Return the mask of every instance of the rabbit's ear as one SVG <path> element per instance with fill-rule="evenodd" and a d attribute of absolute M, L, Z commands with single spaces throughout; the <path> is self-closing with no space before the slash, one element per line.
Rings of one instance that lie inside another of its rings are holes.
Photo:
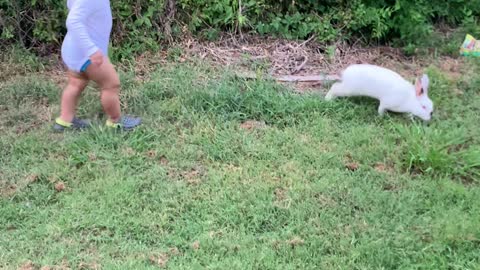
<path fill-rule="evenodd" d="M 415 85 L 416 95 L 419 96 L 423 95 L 424 92 L 421 80 L 419 79 L 417 79 Z"/>
<path fill-rule="evenodd" d="M 426 94 L 428 93 L 429 85 L 429 78 L 427 74 L 423 74 L 422 79 L 421 77 L 421 81 L 424 93 Z"/>
<path fill-rule="evenodd" d="M 424 74 L 422 77 L 416 80 L 415 88 L 416 90 L 416 95 L 419 96 L 426 94 L 428 90 L 429 84 L 429 80 L 428 75 Z"/>

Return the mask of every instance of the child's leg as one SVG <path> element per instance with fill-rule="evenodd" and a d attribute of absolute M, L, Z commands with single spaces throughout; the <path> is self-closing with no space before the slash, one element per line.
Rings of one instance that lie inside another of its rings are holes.
<path fill-rule="evenodd" d="M 82 92 L 88 84 L 88 79 L 83 77 L 79 75 L 78 76 L 74 74 L 69 72 L 68 79 L 68 83 L 67 87 L 63 91 L 61 102 L 61 112 L 60 119 L 67 123 L 71 123 L 75 115 L 78 102 L 80 96 Z"/>
<path fill-rule="evenodd" d="M 110 121 L 114 122 L 118 122 L 120 120 L 121 114 L 119 95 L 120 85 L 120 80 L 118 75 L 114 67 L 108 59 L 101 65 L 99 66 L 90 65 L 87 69 L 86 73 L 89 79 L 95 81 L 98 85 L 101 91 L 101 101 L 103 108 L 105 112 L 108 116 Z"/>

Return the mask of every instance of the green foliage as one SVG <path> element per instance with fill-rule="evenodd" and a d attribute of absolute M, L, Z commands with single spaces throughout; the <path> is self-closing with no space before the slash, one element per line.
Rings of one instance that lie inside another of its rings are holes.
<path fill-rule="evenodd" d="M 30 48 L 34 47 L 43 51 L 50 46 L 59 47 L 66 32 L 65 22 L 67 14 L 66 1 L 62 1 L 48 0 L 44 1 L 30 0 L 20 0 L 16 1 L 4 0 L 0 0 L 0 41 L 5 42 L 17 42 L 25 47 Z M 113 37 L 112 41 L 114 52 L 118 53 L 122 57 L 137 52 L 157 48 L 158 44 L 157 40 L 162 39 L 162 32 L 160 28 L 161 16 L 163 8 L 163 1 L 153 1 L 149 0 L 133 1 L 114 1 L 110 1 L 114 15 Z M 114 51 L 119 45 L 128 45 L 123 47 L 121 51 Z"/>
<path fill-rule="evenodd" d="M 262 34 L 269 34 L 292 39 L 305 39 L 315 33 L 319 41 L 329 42 L 341 39 L 347 40 L 360 37 L 366 42 L 393 42 L 397 45 L 411 47 L 425 42 L 431 35 L 435 25 L 440 23 L 455 26 L 465 25 L 469 31 L 476 24 L 479 14 L 480 0 L 429 1 L 425 0 L 400 0 L 396 1 L 384 0 L 321 1 L 307 0 L 298 1 L 248 0 L 176 0 L 177 10 L 176 20 L 173 26 L 173 34 L 180 36 L 179 26 L 186 24 L 191 32 L 209 39 L 215 39 L 220 31 L 252 31 Z M 20 43 L 26 47 L 47 48 L 51 45 L 59 45 L 66 30 L 64 24 L 66 13 L 65 1 L 48 0 L 44 1 L 20 1 L 0 0 L 0 40 Z M 114 16 L 113 41 L 114 49 L 122 47 L 120 58 L 136 52 L 157 48 L 159 42 L 163 39 L 164 1 L 140 0 L 111 0 Z"/>
<path fill-rule="evenodd" d="M 38 46 L 49 44 L 60 43 L 62 36 L 62 32 L 66 13 L 64 1 L 47 0 L 43 1 L 31 0 L 20 0 L 16 1 L 0 0 L 0 40 L 14 40 L 27 47 Z"/>

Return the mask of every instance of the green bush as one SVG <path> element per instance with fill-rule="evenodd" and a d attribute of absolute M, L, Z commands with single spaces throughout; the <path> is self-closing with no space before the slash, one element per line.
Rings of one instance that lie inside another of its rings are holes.
<path fill-rule="evenodd" d="M 318 40 L 325 42 L 356 39 L 360 37 L 366 42 L 392 42 L 399 46 L 417 45 L 430 37 L 435 25 L 439 23 L 455 27 L 463 24 L 476 25 L 480 10 L 480 0 L 452 0 L 448 1 L 434 0 L 378 0 L 326 1 L 310 0 L 175 0 L 177 12 L 171 33 L 177 37 L 182 37 L 181 26 L 186 25 L 191 32 L 205 38 L 215 39 L 221 31 L 245 32 L 249 31 L 294 39 L 306 39 L 314 33 Z M 17 42 L 28 48 L 39 48 L 45 50 L 59 45 L 65 33 L 65 22 L 66 12 L 65 1 L 46 0 L 42 1 L 32 0 L 0 0 L 0 42 L 5 43 Z M 111 0 L 114 15 L 113 42 L 114 48 L 122 47 L 122 53 L 129 54 L 155 48 L 164 38 L 164 1 L 146 0 Z"/>
<path fill-rule="evenodd" d="M 28 48 L 35 48 L 48 51 L 53 45 L 58 48 L 61 43 L 66 30 L 65 23 L 67 12 L 65 1 L 49 0 L 40 1 L 34 0 L 0 0 L 0 41 L 4 42 L 16 42 Z M 114 24 L 113 31 L 114 37 L 112 41 L 114 46 L 121 45 L 128 45 L 123 47 L 122 51 L 131 52 L 136 52 L 157 47 L 157 41 L 162 38 L 162 31 L 159 31 L 163 4 L 163 1 L 140 0 L 142 1 L 112 1 L 112 8 L 114 15 Z"/>

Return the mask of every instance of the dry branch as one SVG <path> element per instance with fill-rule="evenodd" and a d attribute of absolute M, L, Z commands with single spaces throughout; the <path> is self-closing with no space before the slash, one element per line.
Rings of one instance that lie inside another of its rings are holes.
<path fill-rule="evenodd" d="M 281 82 L 322 82 L 335 81 L 340 79 L 339 76 L 335 75 L 304 75 L 300 76 L 290 75 L 286 75 L 284 76 L 272 76 L 271 78 L 274 80 Z M 240 73 L 240 72 L 235 74 L 237 78 L 248 79 L 256 79 L 258 78 L 257 74 L 256 74 L 252 72 L 248 72 Z"/>

